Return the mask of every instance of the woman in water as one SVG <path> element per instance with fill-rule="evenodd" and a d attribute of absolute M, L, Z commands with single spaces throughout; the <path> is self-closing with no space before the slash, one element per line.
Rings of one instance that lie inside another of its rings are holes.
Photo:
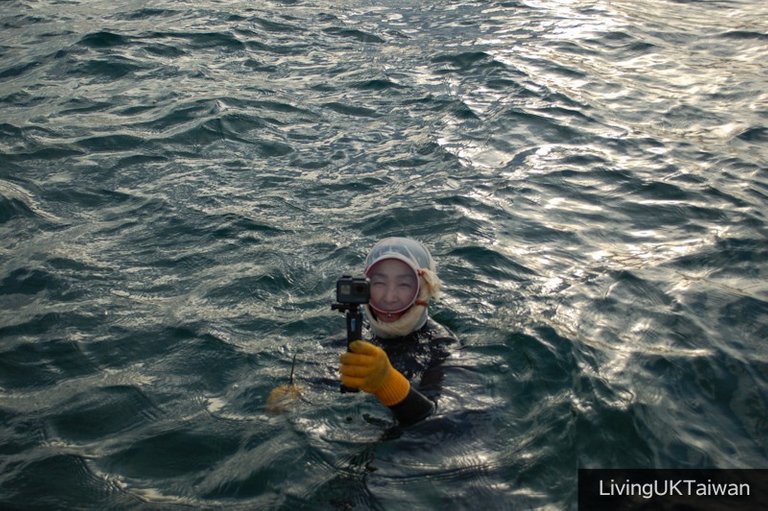
<path fill-rule="evenodd" d="M 436 273 L 436 265 L 426 247 L 414 239 L 393 237 L 380 240 L 372 249 L 365 260 L 365 275 L 370 279 L 370 301 L 364 308 L 372 338 L 368 341 L 360 340 L 351 343 L 348 351 L 340 356 L 341 381 L 343 385 L 373 394 L 384 406 L 388 407 L 401 425 L 413 424 L 427 417 L 434 411 L 441 388 L 442 376 L 441 364 L 448 355 L 446 345 L 456 340 L 452 333 L 428 317 L 429 300 L 438 296 L 441 285 Z"/>

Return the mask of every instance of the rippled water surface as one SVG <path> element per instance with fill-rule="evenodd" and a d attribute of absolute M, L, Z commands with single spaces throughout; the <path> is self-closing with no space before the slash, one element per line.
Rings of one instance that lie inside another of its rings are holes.
<path fill-rule="evenodd" d="M 3 1 L 0 46 L 0 505 L 5 509 L 481 509 L 575 509 L 577 467 L 768 468 L 768 251 L 766 223 L 768 184 L 768 8 L 763 1 L 441 1 L 91 2 Z M 365 253 L 376 240 L 389 234 L 416 237 L 432 248 L 446 290 L 431 313 L 462 339 L 448 363 L 439 412 L 417 427 L 392 432 L 390 415 L 367 396 L 338 393 L 335 350 L 327 342 L 343 333 L 343 318 L 329 308 L 335 281 L 342 272 L 359 272 Z M 294 352 L 305 399 L 283 414 L 268 414 L 264 405 L 270 388 L 286 382 Z"/>

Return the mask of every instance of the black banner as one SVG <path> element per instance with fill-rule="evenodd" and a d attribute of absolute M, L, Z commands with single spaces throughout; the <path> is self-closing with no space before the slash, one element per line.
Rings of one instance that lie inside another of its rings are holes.
<path fill-rule="evenodd" d="M 578 469 L 578 508 L 582 511 L 734 511 L 768 511 L 768 470 L 703 469 Z"/>

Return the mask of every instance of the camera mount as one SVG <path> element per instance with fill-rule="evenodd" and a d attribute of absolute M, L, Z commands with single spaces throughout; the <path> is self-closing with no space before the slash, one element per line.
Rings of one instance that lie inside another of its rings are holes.
<path fill-rule="evenodd" d="M 352 342 L 362 339 L 362 325 L 363 315 L 360 307 L 368 302 L 370 297 L 370 290 L 368 278 L 354 278 L 348 275 L 344 275 L 337 281 L 336 302 L 331 305 L 332 310 L 336 310 L 345 314 L 347 337 L 347 351 L 349 351 L 349 346 Z M 341 392 L 356 392 L 359 390 L 342 385 Z"/>

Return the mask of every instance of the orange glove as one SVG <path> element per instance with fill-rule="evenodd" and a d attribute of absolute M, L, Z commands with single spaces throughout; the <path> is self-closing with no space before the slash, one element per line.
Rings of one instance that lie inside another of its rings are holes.
<path fill-rule="evenodd" d="M 359 340 L 352 342 L 349 346 L 350 351 L 342 354 L 340 358 L 341 364 L 340 368 L 342 384 L 352 388 L 356 388 L 375 395 L 384 406 L 392 406 L 402 401 L 408 395 L 410 388 L 410 383 L 401 373 L 392 367 L 388 357 L 382 349 L 368 342 Z"/>

